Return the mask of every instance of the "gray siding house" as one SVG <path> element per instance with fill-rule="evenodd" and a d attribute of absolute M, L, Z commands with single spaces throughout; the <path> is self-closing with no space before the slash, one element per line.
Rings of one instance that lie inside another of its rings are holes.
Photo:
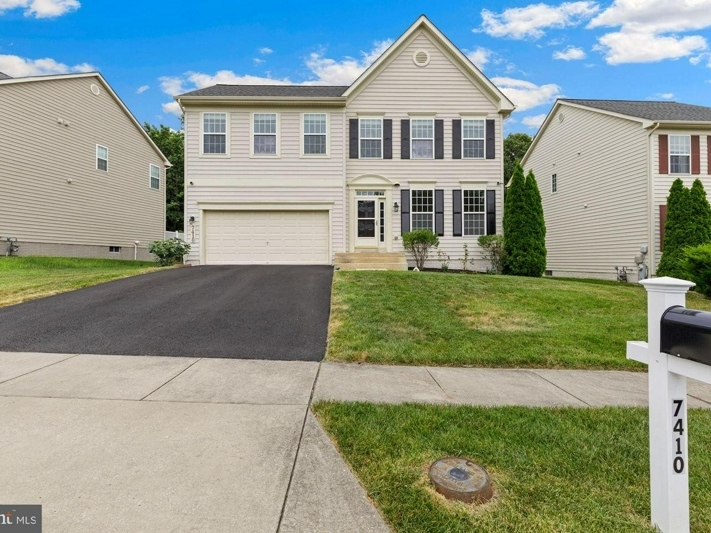
<path fill-rule="evenodd" d="M 130 112 L 99 73 L 76 74 L 20 78 L 0 77 L 0 115 L 5 126 L 0 133 L 0 237 L 0 253 L 5 254 L 5 237 L 16 237 L 20 245 L 19 255 L 38 255 L 150 260 L 152 256 L 147 252 L 148 242 L 164 239 L 165 217 L 165 170 L 170 164 Z"/>
<path fill-rule="evenodd" d="M 553 276 L 586 277 L 616 279 L 615 266 L 628 267 L 630 280 L 638 279 L 635 259 L 646 246 L 645 262 L 653 276 L 662 254 L 662 233 L 666 216 L 666 201 L 672 182 L 680 177 L 688 187 L 699 177 L 707 191 L 711 191 L 711 108 L 666 101 L 625 101 L 561 99 L 555 103 L 522 161 L 525 171 L 533 170 L 540 187 L 547 230 L 548 274 Z"/>
<path fill-rule="evenodd" d="M 216 85 L 175 97 L 184 111 L 185 130 L 186 238 L 192 245 L 189 262 L 197 264 L 334 264 L 363 269 L 369 261 L 377 268 L 404 266 L 401 234 L 411 229 L 428 228 L 440 235 L 440 250 L 456 261 L 467 244 L 472 257 L 479 258 L 477 236 L 501 231 L 503 172 L 502 145 L 504 120 L 515 106 L 423 15 L 350 86 L 260 86 Z M 487 265 L 478 260 L 476 268 L 484 270 Z M 435 256 L 428 266 L 439 266 Z"/>

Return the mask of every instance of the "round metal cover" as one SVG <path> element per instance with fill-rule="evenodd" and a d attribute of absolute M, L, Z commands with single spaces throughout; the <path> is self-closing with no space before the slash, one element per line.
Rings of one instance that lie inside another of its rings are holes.
<path fill-rule="evenodd" d="M 488 473 L 483 467 L 465 458 L 457 457 L 448 457 L 439 460 L 432 464 L 429 470 L 429 476 L 437 491 L 449 499 L 454 499 L 468 503 L 476 502 L 483 503 L 492 498 L 493 491 Z"/>

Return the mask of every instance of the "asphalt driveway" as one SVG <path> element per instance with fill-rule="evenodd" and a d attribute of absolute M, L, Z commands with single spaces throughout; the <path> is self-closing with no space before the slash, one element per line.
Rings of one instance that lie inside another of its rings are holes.
<path fill-rule="evenodd" d="M 0 351 L 84 354 L 177 356 L 253 359 L 320 361 L 325 353 L 330 303 L 332 268 L 325 266 L 204 266 L 166 270 L 128 278 L 0 309 Z"/>

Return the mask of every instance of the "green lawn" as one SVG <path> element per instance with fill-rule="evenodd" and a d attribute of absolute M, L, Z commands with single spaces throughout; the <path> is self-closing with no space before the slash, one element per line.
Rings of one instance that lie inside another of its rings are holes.
<path fill-rule="evenodd" d="M 152 271 L 159 267 L 156 263 L 98 259 L 40 257 L 0 257 L 0 307 L 19 303 L 116 279 Z"/>
<path fill-rule="evenodd" d="M 314 405 L 316 414 L 364 485 L 368 493 L 395 531 L 405 533 L 566 532 L 595 533 L 652 532 L 649 522 L 649 486 L 647 410 L 639 408 L 606 408 L 602 409 L 444 406 L 349 404 L 328 402 Z M 432 462 L 446 456 L 465 456 L 483 465 L 489 472 L 495 487 L 495 499 L 481 506 L 471 506 L 446 500 L 431 489 L 426 471 Z M 711 411 L 691 409 L 689 415 L 689 449 L 692 532 L 711 532 L 711 455 L 707 444 L 711 441 Z"/>
<path fill-rule="evenodd" d="M 549 278 L 536 279 L 504 276 L 401 272 L 376 272 L 338 271 L 334 279 L 327 359 L 392 364 L 498 367 L 630 369 L 644 370 L 644 366 L 625 359 L 626 340 L 646 340 L 646 291 L 636 284 Z M 711 301 L 693 292 L 686 301 L 689 307 L 711 310 Z"/>

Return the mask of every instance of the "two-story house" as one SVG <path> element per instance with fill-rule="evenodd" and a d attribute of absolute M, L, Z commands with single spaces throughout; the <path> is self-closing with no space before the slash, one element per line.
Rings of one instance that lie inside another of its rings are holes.
<path fill-rule="evenodd" d="M 470 257 L 479 258 L 477 237 L 501 231 L 503 187 L 502 120 L 514 110 L 513 104 L 423 15 L 350 86 L 260 86 L 218 85 L 180 95 L 176 98 L 184 112 L 186 177 L 186 239 L 193 245 L 188 260 L 195 264 L 331 264 L 335 261 L 360 267 L 366 262 L 347 254 L 370 252 L 359 257 L 374 257 L 378 254 L 402 254 L 401 234 L 412 229 L 429 228 L 440 236 L 440 250 L 456 262 L 469 246 Z M 378 267 L 397 266 L 383 255 Z M 428 266 L 438 266 L 435 255 Z M 478 270 L 487 266 L 478 260 Z"/>
<path fill-rule="evenodd" d="M 654 276 L 661 257 L 667 198 L 672 182 L 679 177 L 690 187 L 695 179 L 701 179 L 707 192 L 711 192 L 711 108 L 668 101 L 636 101 L 560 99 L 555 103 L 522 161 L 525 171 L 533 170 L 540 187 L 547 230 L 546 238 L 548 275 L 616 279 L 616 266 L 628 269 L 630 280 L 637 280 L 638 272 L 636 258 L 643 259 L 649 274 Z"/>

